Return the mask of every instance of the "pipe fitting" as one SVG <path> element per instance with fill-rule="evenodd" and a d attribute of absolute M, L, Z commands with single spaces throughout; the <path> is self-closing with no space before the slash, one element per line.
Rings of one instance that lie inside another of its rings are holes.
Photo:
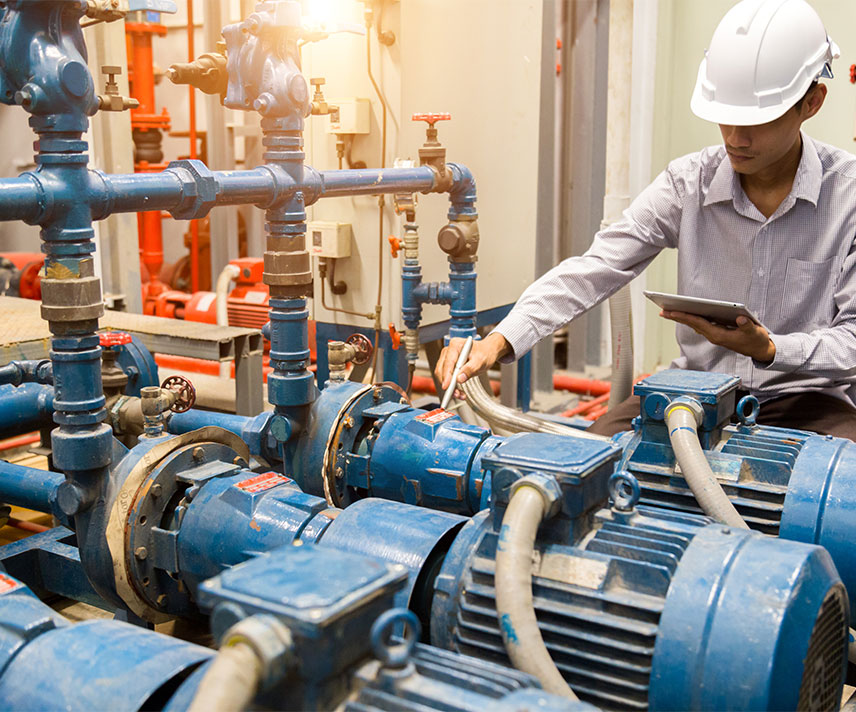
<path fill-rule="evenodd" d="M 479 244 L 479 234 L 478 223 L 476 219 L 459 218 L 450 222 L 438 232 L 438 244 L 441 250 L 449 255 L 450 261 L 459 262 L 475 262 Z"/>
<path fill-rule="evenodd" d="M 702 406 L 696 399 L 686 396 L 682 396 L 671 401 L 664 411 L 664 416 L 667 421 L 672 411 L 678 408 L 682 408 L 689 411 L 693 415 L 697 427 L 702 425 L 704 418 L 704 410 Z"/>
<path fill-rule="evenodd" d="M 538 472 L 527 475 L 513 482 L 509 489 L 509 502 L 520 488 L 527 487 L 534 488 L 542 497 L 544 505 L 543 519 L 551 518 L 559 513 L 561 509 L 562 497 L 561 487 L 554 476 Z"/>
<path fill-rule="evenodd" d="M 220 647 L 224 648 L 243 643 L 251 647 L 262 667 L 261 688 L 266 689 L 285 677 L 289 668 L 294 662 L 293 638 L 288 627 L 274 616 L 265 614 L 257 614 L 241 620 L 226 631 L 220 642 Z"/>
<path fill-rule="evenodd" d="M 203 163 L 198 160 L 181 160 L 169 162 L 166 171 L 175 175 L 181 183 L 181 202 L 169 211 L 173 218 L 179 220 L 199 219 L 205 217 L 216 204 L 219 191 L 219 185 L 214 173 Z"/>

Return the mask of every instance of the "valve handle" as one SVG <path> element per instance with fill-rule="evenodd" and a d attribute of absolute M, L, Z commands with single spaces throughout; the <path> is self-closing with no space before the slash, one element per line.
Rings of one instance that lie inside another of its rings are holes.
<path fill-rule="evenodd" d="M 132 337 L 128 332 L 113 331 L 103 332 L 99 334 L 99 343 L 102 348 L 107 348 L 123 346 L 132 342 Z"/>
<path fill-rule="evenodd" d="M 356 365 L 362 365 L 368 362 L 372 356 L 373 352 L 373 346 L 371 341 L 364 335 L 360 333 L 356 333 L 347 338 L 346 343 L 354 348 L 355 354 L 353 359 L 351 359 L 352 363 Z"/>
<path fill-rule="evenodd" d="M 388 241 L 390 245 L 391 255 L 393 258 L 397 258 L 400 250 L 401 250 L 401 240 L 393 235 L 388 236 Z"/>
<path fill-rule="evenodd" d="M 856 64 L 852 64 L 850 68 L 850 81 L 852 84 L 856 84 Z"/>
<path fill-rule="evenodd" d="M 451 113 L 446 113 L 428 112 L 426 113 L 415 113 L 411 116 L 413 121 L 424 121 L 428 123 L 429 127 L 433 128 L 437 121 L 451 120 Z"/>
<path fill-rule="evenodd" d="M 396 329 L 393 323 L 389 323 L 389 332 L 392 348 L 394 350 L 399 350 L 401 343 L 401 334 Z"/>
<path fill-rule="evenodd" d="M 182 376 L 178 375 L 168 377 L 163 382 L 160 387 L 175 393 L 177 397 L 175 403 L 171 406 L 170 410 L 175 413 L 182 413 L 187 411 L 192 408 L 196 401 L 196 393 L 195 388 L 189 380 Z"/>

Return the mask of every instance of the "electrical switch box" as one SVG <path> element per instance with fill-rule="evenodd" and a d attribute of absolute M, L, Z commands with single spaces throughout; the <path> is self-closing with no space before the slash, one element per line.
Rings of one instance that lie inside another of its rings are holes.
<path fill-rule="evenodd" d="M 351 257 L 351 244 L 353 233 L 352 224 L 328 221 L 311 221 L 307 226 L 308 249 L 311 254 L 321 257 L 337 259 Z"/>
<path fill-rule="evenodd" d="M 330 119 L 327 125 L 327 132 L 331 134 L 370 134 L 370 100 L 365 98 L 351 98 L 338 100 L 331 100 L 330 103 L 338 107 L 338 111 L 330 115 Z"/>

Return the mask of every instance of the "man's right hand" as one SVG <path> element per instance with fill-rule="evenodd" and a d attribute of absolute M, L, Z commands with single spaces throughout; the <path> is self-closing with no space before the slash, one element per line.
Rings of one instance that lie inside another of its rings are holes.
<path fill-rule="evenodd" d="M 493 332 L 483 339 L 474 341 L 468 360 L 462 368 L 458 378 L 458 383 L 462 384 L 471 377 L 483 372 L 495 364 L 502 356 L 511 351 L 511 347 L 504 337 L 497 332 Z M 452 338 L 448 346 L 440 354 L 435 370 L 435 375 L 442 385 L 444 391 L 448 388 L 455 365 L 466 340 L 462 338 Z"/>

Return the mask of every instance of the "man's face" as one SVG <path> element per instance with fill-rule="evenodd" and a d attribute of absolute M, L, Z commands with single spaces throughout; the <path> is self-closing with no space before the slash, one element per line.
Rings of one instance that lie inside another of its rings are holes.
<path fill-rule="evenodd" d="M 794 147 L 799 138 L 800 127 L 804 119 L 801 111 L 791 108 L 781 117 L 769 123 L 753 126 L 736 126 L 720 125 L 720 129 L 729 158 L 735 172 L 744 175 L 754 175 L 771 168 L 780 162 Z"/>

